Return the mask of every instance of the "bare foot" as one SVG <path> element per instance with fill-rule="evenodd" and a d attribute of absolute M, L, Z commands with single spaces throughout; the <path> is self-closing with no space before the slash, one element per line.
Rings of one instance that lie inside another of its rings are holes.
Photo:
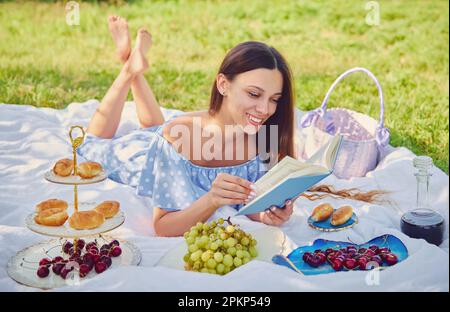
<path fill-rule="evenodd" d="M 119 59 L 122 63 L 126 62 L 130 54 L 131 50 L 131 40 L 128 29 L 128 25 L 126 19 L 118 16 L 109 16 L 108 21 L 109 29 L 112 35 L 114 41 L 116 45 L 116 52 Z"/>
<path fill-rule="evenodd" d="M 147 31 L 141 27 L 138 32 L 135 45 L 126 63 L 127 71 L 133 75 L 137 75 L 144 72 L 148 67 L 148 62 L 145 56 L 150 48 L 152 43 L 152 39 L 151 34 Z"/>

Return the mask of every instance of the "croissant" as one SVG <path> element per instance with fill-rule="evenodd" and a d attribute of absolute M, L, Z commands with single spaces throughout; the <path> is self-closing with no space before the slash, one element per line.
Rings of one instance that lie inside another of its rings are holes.
<path fill-rule="evenodd" d="M 71 175 L 72 172 L 74 168 L 73 160 L 69 159 L 65 158 L 67 159 L 62 159 L 57 161 L 54 166 L 53 169 L 54 174 L 60 176 L 65 177 Z"/>
<path fill-rule="evenodd" d="M 50 199 L 43 201 L 36 205 L 36 211 L 39 213 L 49 209 L 58 208 L 59 208 L 62 210 L 66 210 L 68 207 L 68 205 L 66 201 L 57 199 Z"/>
<path fill-rule="evenodd" d="M 317 222 L 323 221 L 327 219 L 332 215 L 334 211 L 333 207 L 329 204 L 327 203 L 323 203 L 314 208 L 314 209 L 311 216 L 312 219 Z"/>
<path fill-rule="evenodd" d="M 341 207 L 334 212 L 332 216 L 331 224 L 335 226 L 341 225 L 345 223 L 351 218 L 353 214 L 353 210 L 351 206 L 346 205 Z"/>
<path fill-rule="evenodd" d="M 64 224 L 68 218 L 68 215 L 66 209 L 58 208 L 50 208 L 38 213 L 35 217 L 35 222 L 42 225 L 51 226 L 60 226 Z"/>
<path fill-rule="evenodd" d="M 77 230 L 93 229 L 98 227 L 104 223 L 105 219 L 102 213 L 100 213 L 94 210 L 87 211 L 80 211 L 73 213 L 69 219 L 69 225 L 73 228 Z"/>
<path fill-rule="evenodd" d="M 97 211 L 103 214 L 106 219 L 110 218 L 117 214 L 118 210 L 119 212 L 120 203 L 116 201 L 105 201 L 101 203 L 94 208 Z"/>
<path fill-rule="evenodd" d="M 81 178 L 86 179 L 92 178 L 98 175 L 103 171 L 102 167 L 99 163 L 95 162 L 82 162 L 77 168 L 77 173 Z"/>

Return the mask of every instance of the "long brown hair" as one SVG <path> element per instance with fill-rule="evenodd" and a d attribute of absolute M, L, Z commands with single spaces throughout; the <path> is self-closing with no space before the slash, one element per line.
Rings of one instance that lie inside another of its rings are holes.
<path fill-rule="evenodd" d="M 369 203 L 386 204 L 392 204 L 389 200 L 382 196 L 389 193 L 388 191 L 380 190 L 373 190 L 365 192 L 361 192 L 359 189 L 355 188 L 336 190 L 332 186 L 328 185 L 316 185 L 307 191 L 315 194 L 309 194 L 305 193 L 301 194 L 301 196 L 313 201 L 322 199 L 328 197 L 339 199 L 349 199 L 361 201 Z M 318 193 L 324 193 L 322 194 L 316 194 Z"/>
<path fill-rule="evenodd" d="M 275 113 L 264 123 L 266 129 L 265 134 L 265 143 L 266 152 L 271 156 L 266 160 L 275 159 L 279 161 L 286 156 L 295 157 L 294 150 L 294 91 L 292 81 L 292 73 L 287 63 L 280 53 L 274 48 L 260 42 L 252 41 L 248 41 L 239 44 L 230 50 L 225 57 L 219 69 L 218 74 L 223 74 L 230 82 L 239 74 L 249 71 L 261 68 L 270 69 L 276 69 L 282 74 L 283 82 L 282 93 L 278 102 Z M 212 116 L 220 110 L 223 100 L 223 96 L 218 89 L 215 81 L 212 87 L 209 110 L 209 114 Z M 278 126 L 278 153 L 276 156 L 270 149 L 270 125 L 274 125 Z M 257 136 L 256 142 L 259 141 Z"/>

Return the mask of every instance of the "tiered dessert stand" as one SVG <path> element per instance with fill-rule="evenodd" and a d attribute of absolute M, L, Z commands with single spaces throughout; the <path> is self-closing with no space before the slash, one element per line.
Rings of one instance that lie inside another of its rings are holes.
<path fill-rule="evenodd" d="M 86 277 L 80 278 L 76 270 L 72 271 L 69 277 L 65 279 L 53 273 L 50 267 L 50 274 L 44 278 L 39 277 L 36 272 L 38 268 L 40 259 L 44 258 L 48 258 L 52 259 L 58 255 L 66 259 L 70 256 L 63 252 L 63 244 L 69 239 L 73 239 L 74 250 L 76 249 L 77 241 L 82 238 L 87 243 L 93 241 L 97 241 L 100 246 L 113 240 L 112 238 L 101 235 L 117 228 L 123 224 L 125 220 L 125 215 L 121 209 L 114 217 L 105 220 L 103 224 L 95 229 L 87 230 L 76 230 L 70 227 L 67 220 L 63 226 L 44 226 L 36 223 L 34 219 L 36 212 L 31 213 L 26 219 L 26 224 L 29 229 L 37 233 L 58 238 L 30 246 L 20 251 L 8 261 L 7 271 L 10 277 L 19 283 L 29 286 L 44 289 L 48 289 L 70 285 L 77 285 L 87 279 L 92 278 L 98 275 L 93 269 Z M 81 211 L 93 209 L 98 203 L 78 203 L 78 185 L 84 185 L 98 183 L 103 181 L 108 177 L 104 171 L 100 174 L 90 179 L 83 179 L 77 175 L 77 155 L 76 150 L 83 143 L 85 135 L 84 129 L 80 126 L 72 126 L 69 132 L 73 153 L 74 169 L 73 174 L 67 177 L 61 177 L 54 174 L 52 169 L 45 173 L 45 179 L 49 182 L 74 186 L 74 200 L 73 204 L 69 204 L 68 212 L 69 216 L 80 208 Z M 141 254 L 138 248 L 130 242 L 119 240 L 122 251 L 121 255 L 116 258 L 112 258 L 112 265 L 108 270 L 124 265 L 138 265 L 141 260 Z M 72 131 L 77 128 L 81 130 L 82 136 L 72 138 Z"/>

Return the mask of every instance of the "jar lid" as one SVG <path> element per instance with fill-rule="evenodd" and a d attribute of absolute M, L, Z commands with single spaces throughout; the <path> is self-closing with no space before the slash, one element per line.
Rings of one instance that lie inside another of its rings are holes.
<path fill-rule="evenodd" d="M 441 215 L 433 210 L 429 209 L 417 209 L 406 212 L 402 217 L 403 221 L 413 225 L 422 226 L 430 226 L 439 225 L 443 223 L 444 219 Z"/>

